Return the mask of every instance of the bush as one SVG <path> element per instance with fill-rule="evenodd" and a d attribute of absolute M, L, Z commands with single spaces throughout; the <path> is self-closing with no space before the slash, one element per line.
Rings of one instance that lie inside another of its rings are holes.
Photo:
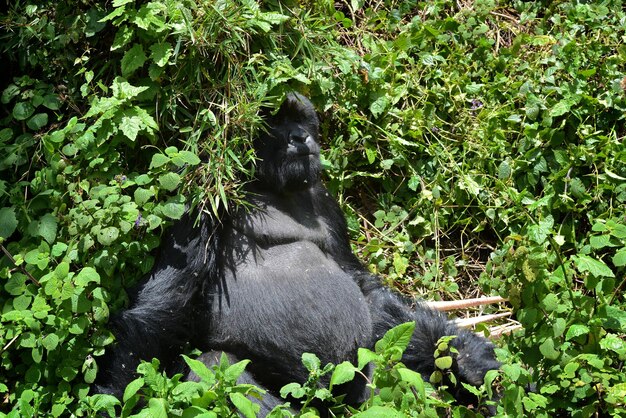
<path fill-rule="evenodd" d="M 626 416 L 626 320 L 624 294 L 626 267 L 626 155 L 624 121 L 626 106 L 626 50 L 622 42 L 624 7 L 620 0 L 533 2 L 515 0 L 335 2 L 118 0 L 108 3 L 72 0 L 44 1 L 11 4 L 2 15 L 2 113 L 0 117 L 0 364 L 0 412 L 15 416 L 84 416 L 112 408 L 116 401 L 103 395 L 86 396 L 98 370 L 98 359 L 113 339 L 106 326 L 110 313 L 121 309 L 127 301 L 125 290 L 151 269 L 161 230 L 180 217 L 188 204 L 218 215 L 226 206 L 241 204 L 239 185 L 249 176 L 254 159 L 249 142 L 259 127 L 258 108 L 277 104 L 284 92 L 295 89 L 307 94 L 322 113 L 326 180 L 347 214 L 355 249 L 369 266 L 401 291 L 431 298 L 459 298 L 479 290 L 507 297 L 523 330 L 498 340 L 501 361 L 499 414 L 513 416 Z M 223 417 L 226 410 L 254 414 L 244 399 L 258 390 L 235 384 L 226 362 L 213 372 L 215 379 L 196 387 L 162 375 L 154 361 L 139 366 L 143 381 L 127 389 L 126 405 L 144 398 L 147 414 L 196 416 L 195 402 Z M 447 409 L 455 416 L 470 416 L 475 412 L 446 404 L 445 393 L 431 398 L 408 370 L 391 373 L 413 383 L 391 390 L 378 392 L 357 414 L 434 414 Z M 351 373 L 348 365 L 321 367 L 308 357 L 311 373 Z M 294 387 L 307 399 L 325 394 Z M 222 394 L 217 403 L 204 402 L 222 389 Z"/>

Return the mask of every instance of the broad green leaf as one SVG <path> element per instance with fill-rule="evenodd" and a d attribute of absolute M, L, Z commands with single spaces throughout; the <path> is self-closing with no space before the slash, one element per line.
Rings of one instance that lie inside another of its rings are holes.
<path fill-rule="evenodd" d="M 106 246 L 110 245 L 118 238 L 119 234 L 119 229 L 115 227 L 111 226 L 110 227 L 102 228 L 97 234 L 97 239 L 99 243 Z"/>
<path fill-rule="evenodd" d="M 15 213 L 15 209 L 12 207 L 5 207 L 0 209 L 0 239 L 4 238 L 5 239 L 10 237 L 15 231 L 18 225 L 18 222 Z"/>
<path fill-rule="evenodd" d="M 337 365 L 334 370 L 331 377 L 330 382 L 331 386 L 345 383 L 353 380 L 355 375 L 356 367 L 349 362 L 345 361 Z"/>
<path fill-rule="evenodd" d="M 391 347 L 396 347 L 403 351 L 405 350 L 409 343 L 413 334 L 415 327 L 415 322 L 407 322 L 399 325 L 387 331 L 381 340 L 376 343 L 375 348 L 376 352 L 379 353 L 388 349 Z"/>
<path fill-rule="evenodd" d="M 28 120 L 27 125 L 30 129 L 34 130 L 38 130 L 47 125 L 48 123 L 48 115 L 45 113 L 39 113 L 37 114 L 36 114 Z"/>
<path fill-rule="evenodd" d="M 144 380 L 141 376 L 128 384 L 125 389 L 123 396 L 123 401 L 126 402 L 139 391 L 144 384 Z"/>
<path fill-rule="evenodd" d="M 235 383 L 239 377 L 244 371 L 247 366 L 250 362 L 250 360 L 243 360 L 229 366 L 224 372 L 224 377 L 227 382 Z"/>
<path fill-rule="evenodd" d="M 90 267 L 84 267 L 74 278 L 74 282 L 79 286 L 85 287 L 90 282 L 100 283 L 100 276 L 94 268 Z"/>
<path fill-rule="evenodd" d="M 603 262 L 586 255 L 573 255 L 572 259 L 577 269 L 581 272 L 588 272 L 596 277 L 615 277 L 615 276 L 611 269 Z"/>
<path fill-rule="evenodd" d="M 56 217 L 51 214 L 46 214 L 38 221 L 34 224 L 35 230 L 36 235 L 43 237 L 49 244 L 53 243 L 56 237 L 57 229 L 57 221 Z"/>
<path fill-rule="evenodd" d="M 172 191 L 176 189 L 180 183 L 181 179 L 180 175 L 171 172 L 161 175 L 158 180 L 162 188 L 168 191 Z"/>
<path fill-rule="evenodd" d="M 544 355 L 543 356 L 551 360 L 556 360 L 559 356 L 559 352 L 555 349 L 554 342 L 552 338 L 546 338 L 546 339 L 539 347 L 540 352 Z"/>
<path fill-rule="evenodd" d="M 128 116 L 126 115 L 122 117 L 119 127 L 124 135 L 132 141 L 134 142 L 138 134 L 142 129 L 143 125 L 141 119 L 136 116 Z"/>
<path fill-rule="evenodd" d="M 364 348 L 359 348 L 357 358 L 358 356 L 358 368 L 363 369 L 368 363 L 372 362 L 381 361 L 382 356 L 368 349 Z"/>
<path fill-rule="evenodd" d="M 130 75 L 138 69 L 142 67 L 147 59 L 142 46 L 139 44 L 135 44 L 132 48 L 127 51 L 121 61 L 121 65 L 122 75 L 125 77 Z"/>
<path fill-rule="evenodd" d="M 320 368 L 320 361 L 318 357 L 314 354 L 310 353 L 303 353 L 302 356 L 302 362 L 308 371 L 311 371 L 316 370 Z"/>
<path fill-rule="evenodd" d="M 580 324 L 572 324 L 568 329 L 566 335 L 566 340 L 570 340 L 579 336 L 589 334 L 590 330 L 589 329 L 586 325 Z"/>
<path fill-rule="evenodd" d="M 151 398 L 148 403 L 149 414 L 150 418 L 168 418 L 167 409 L 167 400 L 160 398 Z"/>
<path fill-rule="evenodd" d="M 366 410 L 351 416 L 354 418 L 407 418 L 404 414 L 397 410 L 393 408 L 384 406 L 372 406 Z"/>
<path fill-rule="evenodd" d="M 257 414 L 260 409 L 260 405 L 253 402 L 240 393 L 234 392 L 229 395 L 230 400 L 241 413 L 247 418 L 256 418 Z"/>
<path fill-rule="evenodd" d="M 170 162 L 170 158 L 168 156 L 158 153 L 160 154 L 157 154 L 153 155 L 149 169 L 150 168 L 151 169 L 160 167 Z"/>
<path fill-rule="evenodd" d="M 150 49 L 151 53 L 150 57 L 158 66 L 162 67 L 166 65 L 173 52 L 173 48 L 171 44 L 167 42 L 162 42 L 164 43 L 159 43 L 151 45 Z"/>
<path fill-rule="evenodd" d="M 191 359 L 191 358 L 183 354 L 183 359 L 192 371 L 204 382 L 211 385 L 215 382 L 215 375 L 204 363 L 200 361 L 195 359 Z"/>
<path fill-rule="evenodd" d="M 35 109 L 30 102 L 20 102 L 15 105 L 13 109 L 12 114 L 15 119 L 19 121 L 28 119 L 34 113 Z"/>
<path fill-rule="evenodd" d="M 612 259 L 613 264 L 617 267 L 621 267 L 626 266 L 626 248 L 622 249 L 615 254 Z M 0 236 L 2 235 L 0 232 Z"/>
<path fill-rule="evenodd" d="M 112 51 L 123 47 L 129 43 L 133 39 L 134 32 L 133 28 L 129 26 L 123 25 L 117 31 L 113 42 L 111 48 Z"/>
<path fill-rule="evenodd" d="M 542 304 L 547 311 L 550 312 L 556 310 L 559 304 L 559 300 L 558 296 L 552 293 L 550 293 L 543 298 Z"/>
<path fill-rule="evenodd" d="M 185 211 L 185 207 L 184 203 L 177 202 L 171 199 L 162 206 L 162 214 L 167 217 L 171 219 L 177 220 L 181 218 Z"/>
<path fill-rule="evenodd" d="M 435 363 L 436 367 L 442 370 L 450 369 L 452 365 L 453 361 L 452 357 L 450 356 L 443 356 L 435 359 Z"/>
<path fill-rule="evenodd" d="M 46 350 L 50 351 L 55 350 L 59 343 L 59 337 L 55 334 L 50 334 L 43 338 L 42 343 L 42 344 Z"/>
<path fill-rule="evenodd" d="M 61 102 L 58 96 L 54 94 L 48 94 L 43 97 L 43 103 L 42 101 L 43 106 L 51 110 L 58 110 L 60 107 Z"/>

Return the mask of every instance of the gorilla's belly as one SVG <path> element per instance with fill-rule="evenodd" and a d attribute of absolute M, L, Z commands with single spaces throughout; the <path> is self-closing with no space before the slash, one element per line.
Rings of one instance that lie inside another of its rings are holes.
<path fill-rule="evenodd" d="M 357 347 L 368 345 L 371 334 L 371 321 L 369 311 L 361 291 L 351 278 L 332 260 L 327 257 L 315 244 L 309 241 L 299 241 L 263 248 L 253 245 L 241 245 L 236 249 L 224 254 L 224 280 L 212 297 L 213 318 L 209 343 L 215 349 L 236 347 L 239 355 L 264 360 L 265 365 L 280 369 L 282 365 L 300 364 L 300 357 L 303 352 L 312 352 L 319 356 L 323 364 L 355 359 Z M 292 372 L 276 370 L 278 374 Z"/>

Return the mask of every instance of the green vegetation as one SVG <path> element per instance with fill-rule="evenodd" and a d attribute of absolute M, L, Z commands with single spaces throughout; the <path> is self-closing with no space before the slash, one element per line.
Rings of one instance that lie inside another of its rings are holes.
<path fill-rule="evenodd" d="M 110 314 L 124 307 L 127 289 L 151 268 L 161 232 L 191 203 L 214 213 L 240 202 L 239 186 L 255 160 L 249 143 L 259 126 L 258 107 L 277 104 L 283 92 L 294 89 L 309 95 L 322 114 L 326 179 L 347 214 L 355 248 L 366 263 L 399 290 L 427 298 L 458 298 L 478 292 L 506 296 L 522 329 L 497 341 L 502 370 L 495 378 L 503 395 L 497 414 L 516 417 L 603 416 L 626 417 L 626 145 L 626 67 L 625 8 L 621 0 L 583 1 L 458 0 L 303 1 L 115 0 L 107 2 L 84 0 L 11 2 L 0 18 L 2 59 L 0 137 L 0 417 L 97 416 L 98 411 L 111 411 L 117 401 L 105 395 L 86 396 L 98 370 L 98 359 L 113 339 L 106 326 Z M 179 376 L 163 376 L 156 361 L 140 365 L 140 377 L 125 390 L 123 415 L 203 417 L 255 416 L 248 397 L 259 390 L 235 382 L 245 363 L 223 364 L 211 371 L 187 359 L 203 382 L 179 382 Z M 372 396 L 355 416 L 478 416 L 476 411 L 453 405 L 444 390 L 436 390 L 398 362 L 410 324 L 389 333 L 373 352 L 362 350 L 359 361 L 376 363 Z M 316 386 L 321 375 L 330 373 L 333 385 L 346 381 L 359 371 L 347 364 L 326 366 L 307 354 L 303 357 L 312 377 L 304 386 L 288 385 L 283 391 L 304 402 L 333 397 L 327 389 Z M 439 365 L 447 371 L 448 346 L 442 340 Z M 287 408 L 272 416 L 293 416 Z M 349 414 L 338 405 L 337 414 Z"/>

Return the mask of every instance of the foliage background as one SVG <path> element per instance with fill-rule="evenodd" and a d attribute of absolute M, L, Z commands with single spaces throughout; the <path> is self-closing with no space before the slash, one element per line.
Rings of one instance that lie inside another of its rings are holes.
<path fill-rule="evenodd" d="M 113 339 L 106 326 L 109 316 L 127 303 L 126 290 L 151 268 L 161 231 L 179 217 L 188 203 L 216 214 L 239 202 L 238 188 L 254 165 L 249 141 L 259 127 L 258 107 L 277 104 L 283 92 L 294 89 L 309 95 L 321 113 L 326 181 L 346 211 L 355 248 L 369 267 L 402 292 L 429 298 L 459 298 L 483 293 L 504 295 L 523 330 L 497 340 L 503 365 L 499 380 L 503 397 L 497 412 L 503 416 L 626 416 L 626 321 L 624 294 L 626 278 L 626 159 L 624 113 L 626 109 L 626 13 L 622 2 L 465 0 L 449 1 L 224 1 L 7 1 L 0 18 L 2 62 L 0 142 L 0 416 L 86 416 L 111 407 L 113 400 L 86 394 L 96 375 L 98 358 Z M 141 396 L 152 416 L 196 416 L 213 411 L 248 410 L 239 396 L 229 395 L 230 403 L 210 403 L 224 398 L 214 386 L 186 388 L 156 373 L 156 364 L 142 366 L 144 379 L 128 392 L 126 416 Z M 402 397 L 377 396 L 360 412 L 417 414 L 406 381 Z M 470 417 L 473 411 L 420 398 L 422 414 L 448 413 Z M 226 379 L 225 391 L 250 393 Z"/>

